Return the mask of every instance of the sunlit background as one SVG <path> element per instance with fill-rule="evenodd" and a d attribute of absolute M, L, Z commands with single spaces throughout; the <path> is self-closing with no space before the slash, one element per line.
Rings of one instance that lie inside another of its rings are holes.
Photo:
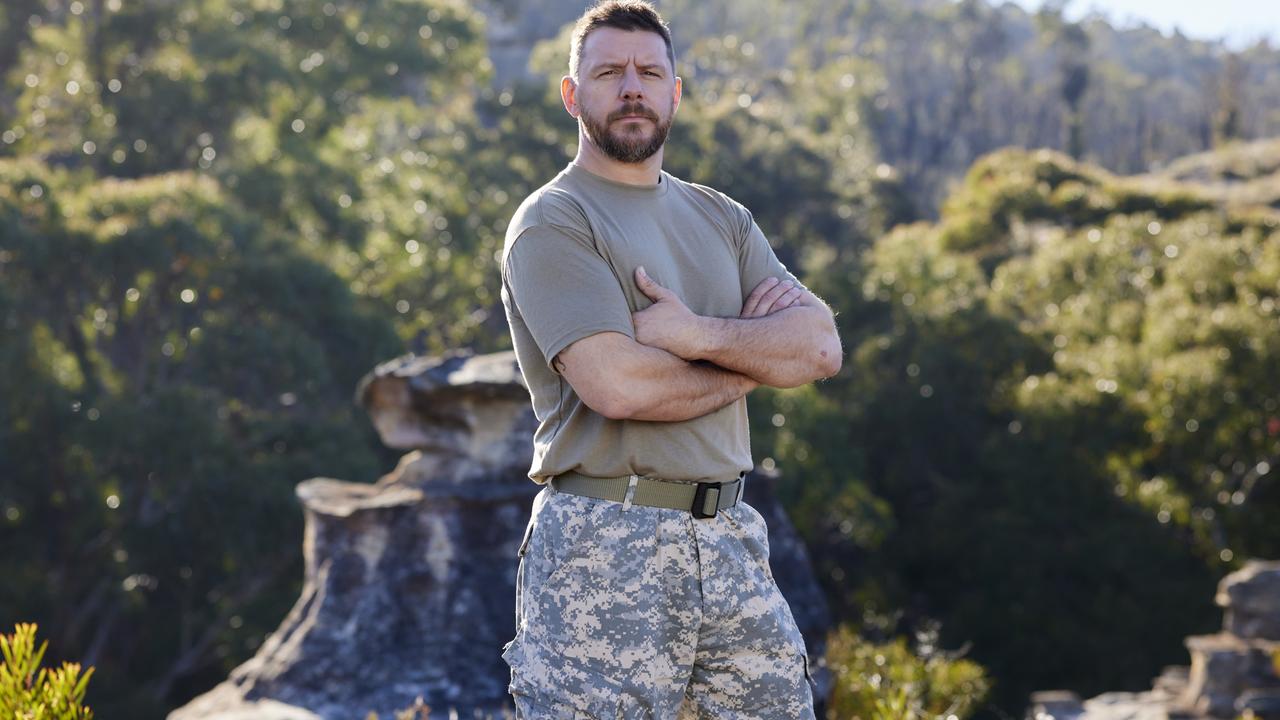
<path fill-rule="evenodd" d="M 758 466 L 782 473 L 777 493 L 806 543 L 835 625 L 825 665 L 834 675 L 831 718 L 1021 718 L 1032 691 L 1062 687 L 1082 695 L 1149 689 L 1163 667 L 1189 663 L 1184 638 L 1221 628 L 1215 584 L 1250 559 L 1280 556 L 1280 57 L 1275 13 L 1266 2 L 1139 2 L 1041 7 L 968 0 L 665 0 L 686 91 L 665 158 L 669 172 L 725 191 L 748 206 L 785 263 L 836 309 L 847 356 L 839 376 L 804 389 L 752 393 L 752 438 Z M 514 207 L 569 162 L 577 136 L 555 93 L 579 0 L 324 0 L 7 0 L 0 8 L 0 565 L 0 630 L 36 621 L 51 662 L 70 658 L 95 667 L 87 698 L 101 718 L 158 719 L 214 686 L 259 649 L 299 596 L 303 518 L 293 488 L 312 476 L 371 482 L 396 464 L 351 396 L 362 375 L 396 355 L 509 349 L 496 264 Z M 873 714 L 886 697 L 900 704 L 887 717 Z"/>
<path fill-rule="evenodd" d="M 1120 27 L 1134 27 L 1144 24 L 1157 29 L 1166 34 L 1177 32 L 1198 40 L 1221 40 L 1234 49 L 1242 49 L 1265 39 L 1272 45 L 1280 44 L 1280 15 L 1259 0 L 1222 0 L 1211 2 L 1191 0 L 1075 0 L 1064 4 L 1064 15 L 1074 22 L 1089 16 L 1099 16 Z M 1034 12 L 1047 4 L 1038 0 L 1011 0 L 1026 9 Z"/>

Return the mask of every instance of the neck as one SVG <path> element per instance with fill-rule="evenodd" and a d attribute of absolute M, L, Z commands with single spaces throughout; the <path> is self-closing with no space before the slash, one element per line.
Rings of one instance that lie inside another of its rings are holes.
<path fill-rule="evenodd" d="M 656 153 L 640 163 L 626 163 L 620 162 L 604 154 L 586 137 L 584 132 L 580 129 L 578 150 L 573 162 L 599 176 L 622 183 L 645 186 L 652 186 L 658 184 L 660 178 L 664 148 L 660 148 Z"/>

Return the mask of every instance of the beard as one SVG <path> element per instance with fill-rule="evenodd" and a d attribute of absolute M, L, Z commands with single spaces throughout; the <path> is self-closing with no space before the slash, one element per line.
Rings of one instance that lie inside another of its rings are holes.
<path fill-rule="evenodd" d="M 639 163 L 654 155 L 664 144 L 673 121 L 670 117 L 663 121 L 657 113 L 641 103 L 627 103 L 601 121 L 590 113 L 585 111 L 580 115 L 587 135 L 596 146 L 610 158 L 623 163 Z M 613 122 L 627 115 L 641 116 L 652 121 L 655 126 L 653 133 L 647 139 L 641 132 L 622 130 L 616 132 L 610 129 Z"/>

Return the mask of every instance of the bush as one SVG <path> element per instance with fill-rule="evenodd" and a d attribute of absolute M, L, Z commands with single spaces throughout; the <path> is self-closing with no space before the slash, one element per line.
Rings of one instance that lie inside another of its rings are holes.
<path fill-rule="evenodd" d="M 31 623 L 18 623 L 14 635 L 0 635 L 0 647 L 4 662 L 0 667 L 0 716 L 17 720 L 93 720 L 92 710 L 82 705 L 88 681 L 95 668 L 89 667 L 82 676 L 80 663 L 64 662 L 61 668 L 52 671 L 39 667 L 48 643 L 44 641 L 36 651 L 35 644 L 36 625 Z"/>
<path fill-rule="evenodd" d="M 850 626 L 842 626 L 833 634 L 827 653 L 827 662 L 835 677 L 828 717 L 834 720 L 921 720 L 936 718 L 947 720 L 963 720 L 971 716 L 986 696 L 991 685 L 982 666 L 936 647 L 936 633 L 923 633 L 914 651 L 901 636 L 885 644 L 876 644 L 863 639 Z"/>

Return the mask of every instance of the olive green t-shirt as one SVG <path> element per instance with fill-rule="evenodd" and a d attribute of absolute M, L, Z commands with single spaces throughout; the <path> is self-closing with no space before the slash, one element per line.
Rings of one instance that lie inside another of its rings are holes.
<path fill-rule="evenodd" d="M 556 354 L 577 340 L 607 330 L 635 338 L 631 314 L 652 304 L 633 282 L 636 266 L 643 265 L 651 278 L 676 293 L 693 312 L 702 316 L 737 317 L 749 292 L 767 276 L 796 280 L 776 256 L 746 208 L 717 190 L 680 180 L 663 171 L 657 185 L 640 186 L 611 181 L 572 164 L 522 202 L 508 226 L 502 257 L 502 298 L 518 360 L 539 424 L 534 437 L 534 454 L 529 476 L 538 484 L 570 469 L 591 476 L 609 477 L 633 474 L 682 481 L 728 480 L 752 468 L 745 397 L 698 418 L 677 422 L 611 420 L 590 409 L 551 364 Z"/>

